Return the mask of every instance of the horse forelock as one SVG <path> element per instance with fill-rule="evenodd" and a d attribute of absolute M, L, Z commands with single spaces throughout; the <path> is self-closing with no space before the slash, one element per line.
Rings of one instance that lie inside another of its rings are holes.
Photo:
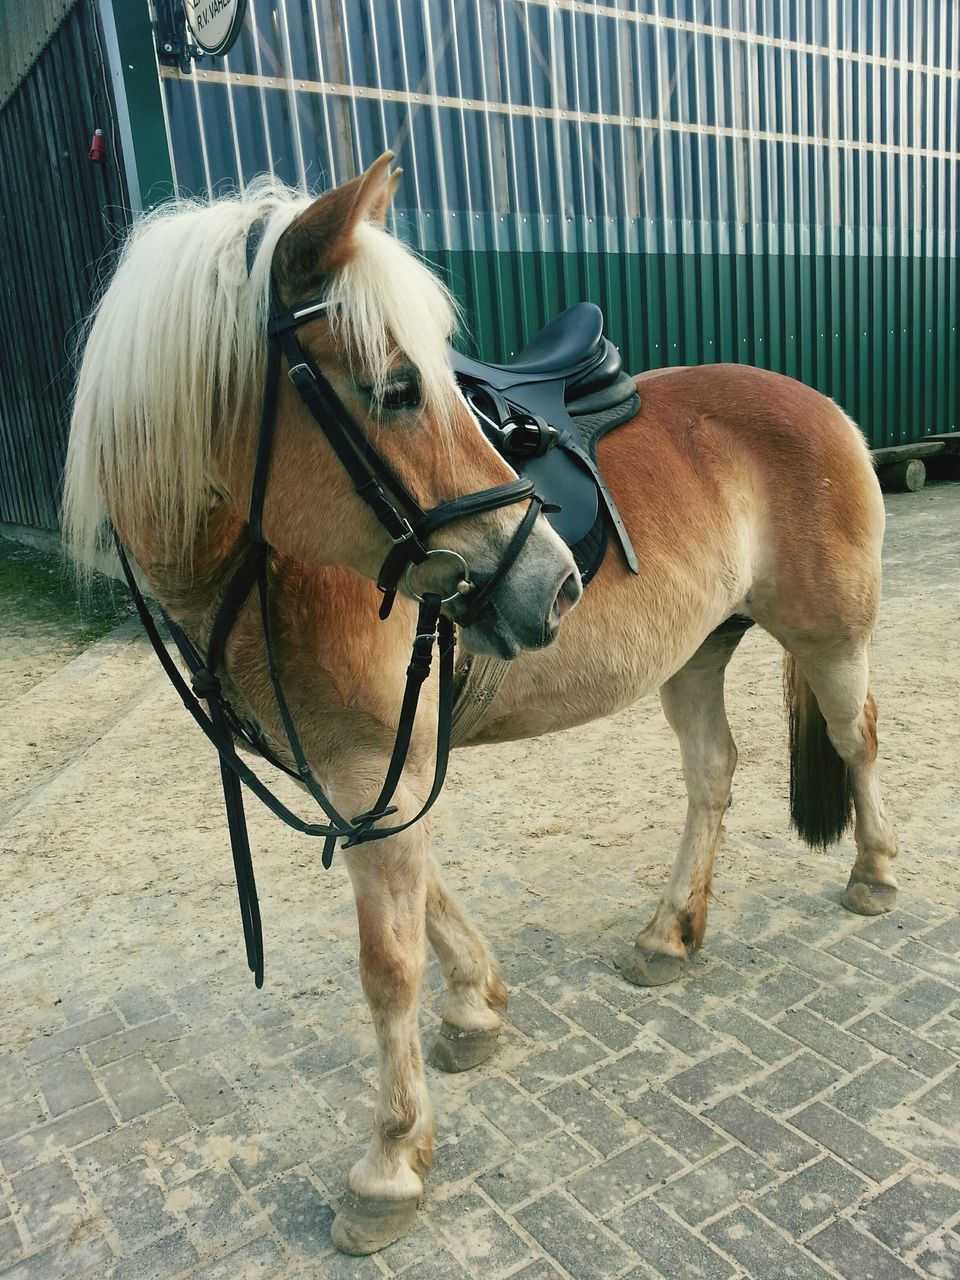
<path fill-rule="evenodd" d="M 310 198 L 271 180 L 260 180 L 239 195 L 210 202 L 174 201 L 141 219 L 128 237 L 116 270 L 89 321 L 74 401 L 64 489 L 63 524 L 65 545 L 82 572 L 91 568 L 108 535 L 110 517 L 134 553 L 171 564 L 187 563 L 213 498 L 215 448 L 227 446 L 239 421 L 257 422 L 264 367 L 264 342 L 273 254 L 281 235 L 311 203 Z M 442 428 L 458 398 L 445 347 L 456 313 L 445 287 L 413 253 L 386 232 L 367 223 L 356 230 L 354 251 L 328 285 L 334 329 L 345 360 L 373 380 L 375 395 L 386 389 L 396 346 L 420 372 L 425 408 Z M 259 217 L 267 225 L 248 279 L 246 232 Z"/>

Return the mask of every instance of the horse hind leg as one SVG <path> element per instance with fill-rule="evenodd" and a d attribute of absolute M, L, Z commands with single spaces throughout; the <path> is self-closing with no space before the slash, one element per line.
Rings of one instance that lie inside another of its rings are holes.
<path fill-rule="evenodd" d="M 728 663 L 748 625 L 732 621 L 712 633 L 696 653 L 659 691 L 665 714 L 679 741 L 688 802 L 684 831 L 668 885 L 650 922 L 638 935 L 621 968 L 625 979 L 640 986 L 660 985 L 678 977 L 689 952 L 700 948 L 705 930 L 714 859 L 720 839 L 723 816 L 728 804 L 737 755 L 724 706 L 724 674 Z"/>
<path fill-rule="evenodd" d="M 843 658 L 786 658 L 786 684 L 791 724 L 791 807 L 794 824 L 807 843 L 824 847 L 840 837 L 849 817 L 850 800 L 855 813 L 856 858 L 841 901 L 849 911 L 872 916 L 892 910 L 896 903 L 896 884 L 892 864 L 898 850 L 894 829 L 884 810 L 878 773 L 877 709 L 868 687 L 868 658 L 865 646 Z"/>
<path fill-rule="evenodd" d="M 447 1072 L 460 1072 L 472 1068 L 490 1056 L 496 1047 L 508 998 L 500 969 L 484 940 L 474 927 L 454 897 L 444 885 L 435 862 L 431 859 L 428 870 L 426 909 L 427 934 L 438 960 L 448 991 L 443 1011 L 441 1028 L 429 1056 L 431 1064 Z"/>

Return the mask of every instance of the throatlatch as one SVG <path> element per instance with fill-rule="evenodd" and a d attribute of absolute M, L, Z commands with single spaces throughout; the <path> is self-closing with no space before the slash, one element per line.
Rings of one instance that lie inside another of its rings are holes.
<path fill-rule="evenodd" d="M 191 715 L 218 751 L 248 960 L 257 987 L 262 986 L 264 969 L 262 929 L 240 783 L 248 787 L 273 813 L 299 833 L 323 838 L 322 866 L 329 868 L 338 839 L 348 847 L 398 834 L 419 821 L 434 804 L 444 783 L 450 746 L 454 680 L 454 627 L 441 608 L 454 598 L 470 597 L 460 625 L 474 622 L 517 559 L 543 506 L 531 479 L 524 478 L 454 499 L 424 511 L 359 427 L 297 337 L 297 331 L 331 306 L 322 297 L 285 311 L 271 279 L 265 380 L 247 531 L 249 543 L 226 588 L 214 620 L 205 658 L 173 619 L 164 618 L 192 678 L 189 686 L 170 657 L 139 588 L 119 538 L 115 539 L 121 563 L 142 622 L 166 672 Z M 262 518 L 270 466 L 282 359 L 286 360 L 291 382 L 348 473 L 358 496 L 368 505 L 392 542 L 376 583 L 383 594 L 380 618 L 389 616 L 397 591 L 413 567 L 444 553 L 464 566 L 455 596 L 444 599 L 432 592 L 419 597 L 418 619 L 393 748 L 381 791 L 369 810 L 351 819 L 341 815 L 320 787 L 309 766 L 281 682 L 272 639 L 269 566 L 271 550 L 263 535 Z M 227 700 L 219 680 L 229 633 L 256 586 L 271 685 L 295 770 L 278 760 L 257 729 L 247 724 Z M 480 586 L 470 581 L 469 568 L 458 553 L 425 545 L 429 535 L 449 524 L 526 500 L 529 505 L 493 576 Z M 435 645 L 440 649 L 438 723 L 434 777 L 430 792 L 416 815 L 398 826 L 379 825 L 398 811 L 392 802 L 406 762 L 422 687 L 430 672 Z M 302 783 L 327 818 L 326 824 L 307 823 L 286 807 L 237 755 L 237 738 Z M 266 227 L 260 218 L 248 229 L 246 252 L 249 276 Z"/>

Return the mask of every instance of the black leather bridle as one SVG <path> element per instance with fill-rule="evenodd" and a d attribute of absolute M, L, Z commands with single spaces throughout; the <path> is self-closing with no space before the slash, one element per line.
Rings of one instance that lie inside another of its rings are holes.
<path fill-rule="evenodd" d="M 189 712 L 218 751 L 248 962 L 258 988 L 262 986 L 264 965 L 261 922 L 241 789 L 244 784 L 277 816 L 300 833 L 324 838 L 322 865 L 329 869 L 338 839 L 346 848 L 400 833 L 420 820 L 435 802 L 443 786 L 450 747 L 454 680 L 454 626 L 442 607 L 456 600 L 466 604 L 456 618 L 461 627 L 476 621 L 519 555 L 543 506 L 531 479 L 522 478 L 423 509 L 356 423 L 297 336 L 299 328 L 321 316 L 331 304 L 319 297 L 288 310 L 283 307 L 271 278 L 265 380 L 247 530 L 249 541 L 224 591 L 213 622 L 205 656 L 169 616 L 164 619 L 193 679 L 188 686 L 170 655 L 140 591 L 120 539 L 114 535 L 124 573 L 140 617 L 161 662 Z M 290 381 L 347 472 L 359 497 L 368 505 L 392 543 L 376 580 L 383 597 L 379 616 L 387 618 L 401 584 L 419 601 L 418 619 L 393 749 L 382 787 L 372 807 L 351 819 L 341 814 L 324 793 L 308 764 L 279 676 L 271 628 L 268 567 L 271 549 L 263 537 L 262 518 L 273 445 L 282 361 L 285 357 Z M 248 724 L 226 699 L 219 677 L 230 632 L 256 586 L 270 679 L 295 771 L 276 758 L 257 728 Z M 415 816 L 396 826 L 377 825 L 398 811 L 391 803 L 405 766 L 422 686 L 429 674 L 435 645 L 439 653 L 438 725 L 434 777 L 430 792 Z M 471 582 L 469 567 L 458 552 L 426 545 L 431 534 L 453 523 L 525 500 L 529 504 L 494 573 L 484 583 Z M 308 823 L 291 811 L 237 755 L 237 738 L 302 783 L 325 815 L 326 823 Z M 417 597 L 409 583 L 410 569 L 440 555 L 451 557 L 462 567 L 456 592 L 445 598 L 432 591 Z M 259 218 L 248 231 L 246 249 L 248 277 L 266 229 Z"/>

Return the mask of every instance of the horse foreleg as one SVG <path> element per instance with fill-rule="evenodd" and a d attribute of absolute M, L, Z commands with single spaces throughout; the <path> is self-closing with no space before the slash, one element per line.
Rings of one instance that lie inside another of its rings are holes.
<path fill-rule="evenodd" d="M 430 859 L 426 903 L 426 923 L 428 938 L 436 954 L 448 991 L 443 1011 L 441 1028 L 430 1054 L 431 1064 L 449 1072 L 460 1072 L 477 1065 L 491 1055 L 496 1046 L 508 998 L 500 969 L 486 943 L 442 881 L 436 863 Z"/>
<path fill-rule="evenodd" d="M 395 1240 L 412 1225 L 433 1152 L 433 1116 L 424 1076 L 417 1020 L 420 987 L 425 967 L 425 906 L 427 883 L 427 835 L 420 824 L 383 842 L 367 843 L 345 854 L 355 894 L 359 929 L 361 983 L 373 1017 L 378 1051 L 378 1094 L 373 1135 L 366 1153 L 351 1169 L 346 1192 L 331 1231 L 334 1243 L 345 1252 L 356 1254 L 372 1253 Z"/>
<path fill-rule="evenodd" d="M 671 877 L 651 921 L 637 937 L 621 968 L 625 979 L 638 985 L 659 985 L 677 978 L 689 951 L 701 947 L 706 925 L 708 897 L 712 878 L 713 865 L 738 754 L 728 724 L 724 703 L 724 671 L 743 633 L 715 632 L 680 670 L 659 690 L 666 718 L 678 737 L 688 801 L 685 825 Z"/>

